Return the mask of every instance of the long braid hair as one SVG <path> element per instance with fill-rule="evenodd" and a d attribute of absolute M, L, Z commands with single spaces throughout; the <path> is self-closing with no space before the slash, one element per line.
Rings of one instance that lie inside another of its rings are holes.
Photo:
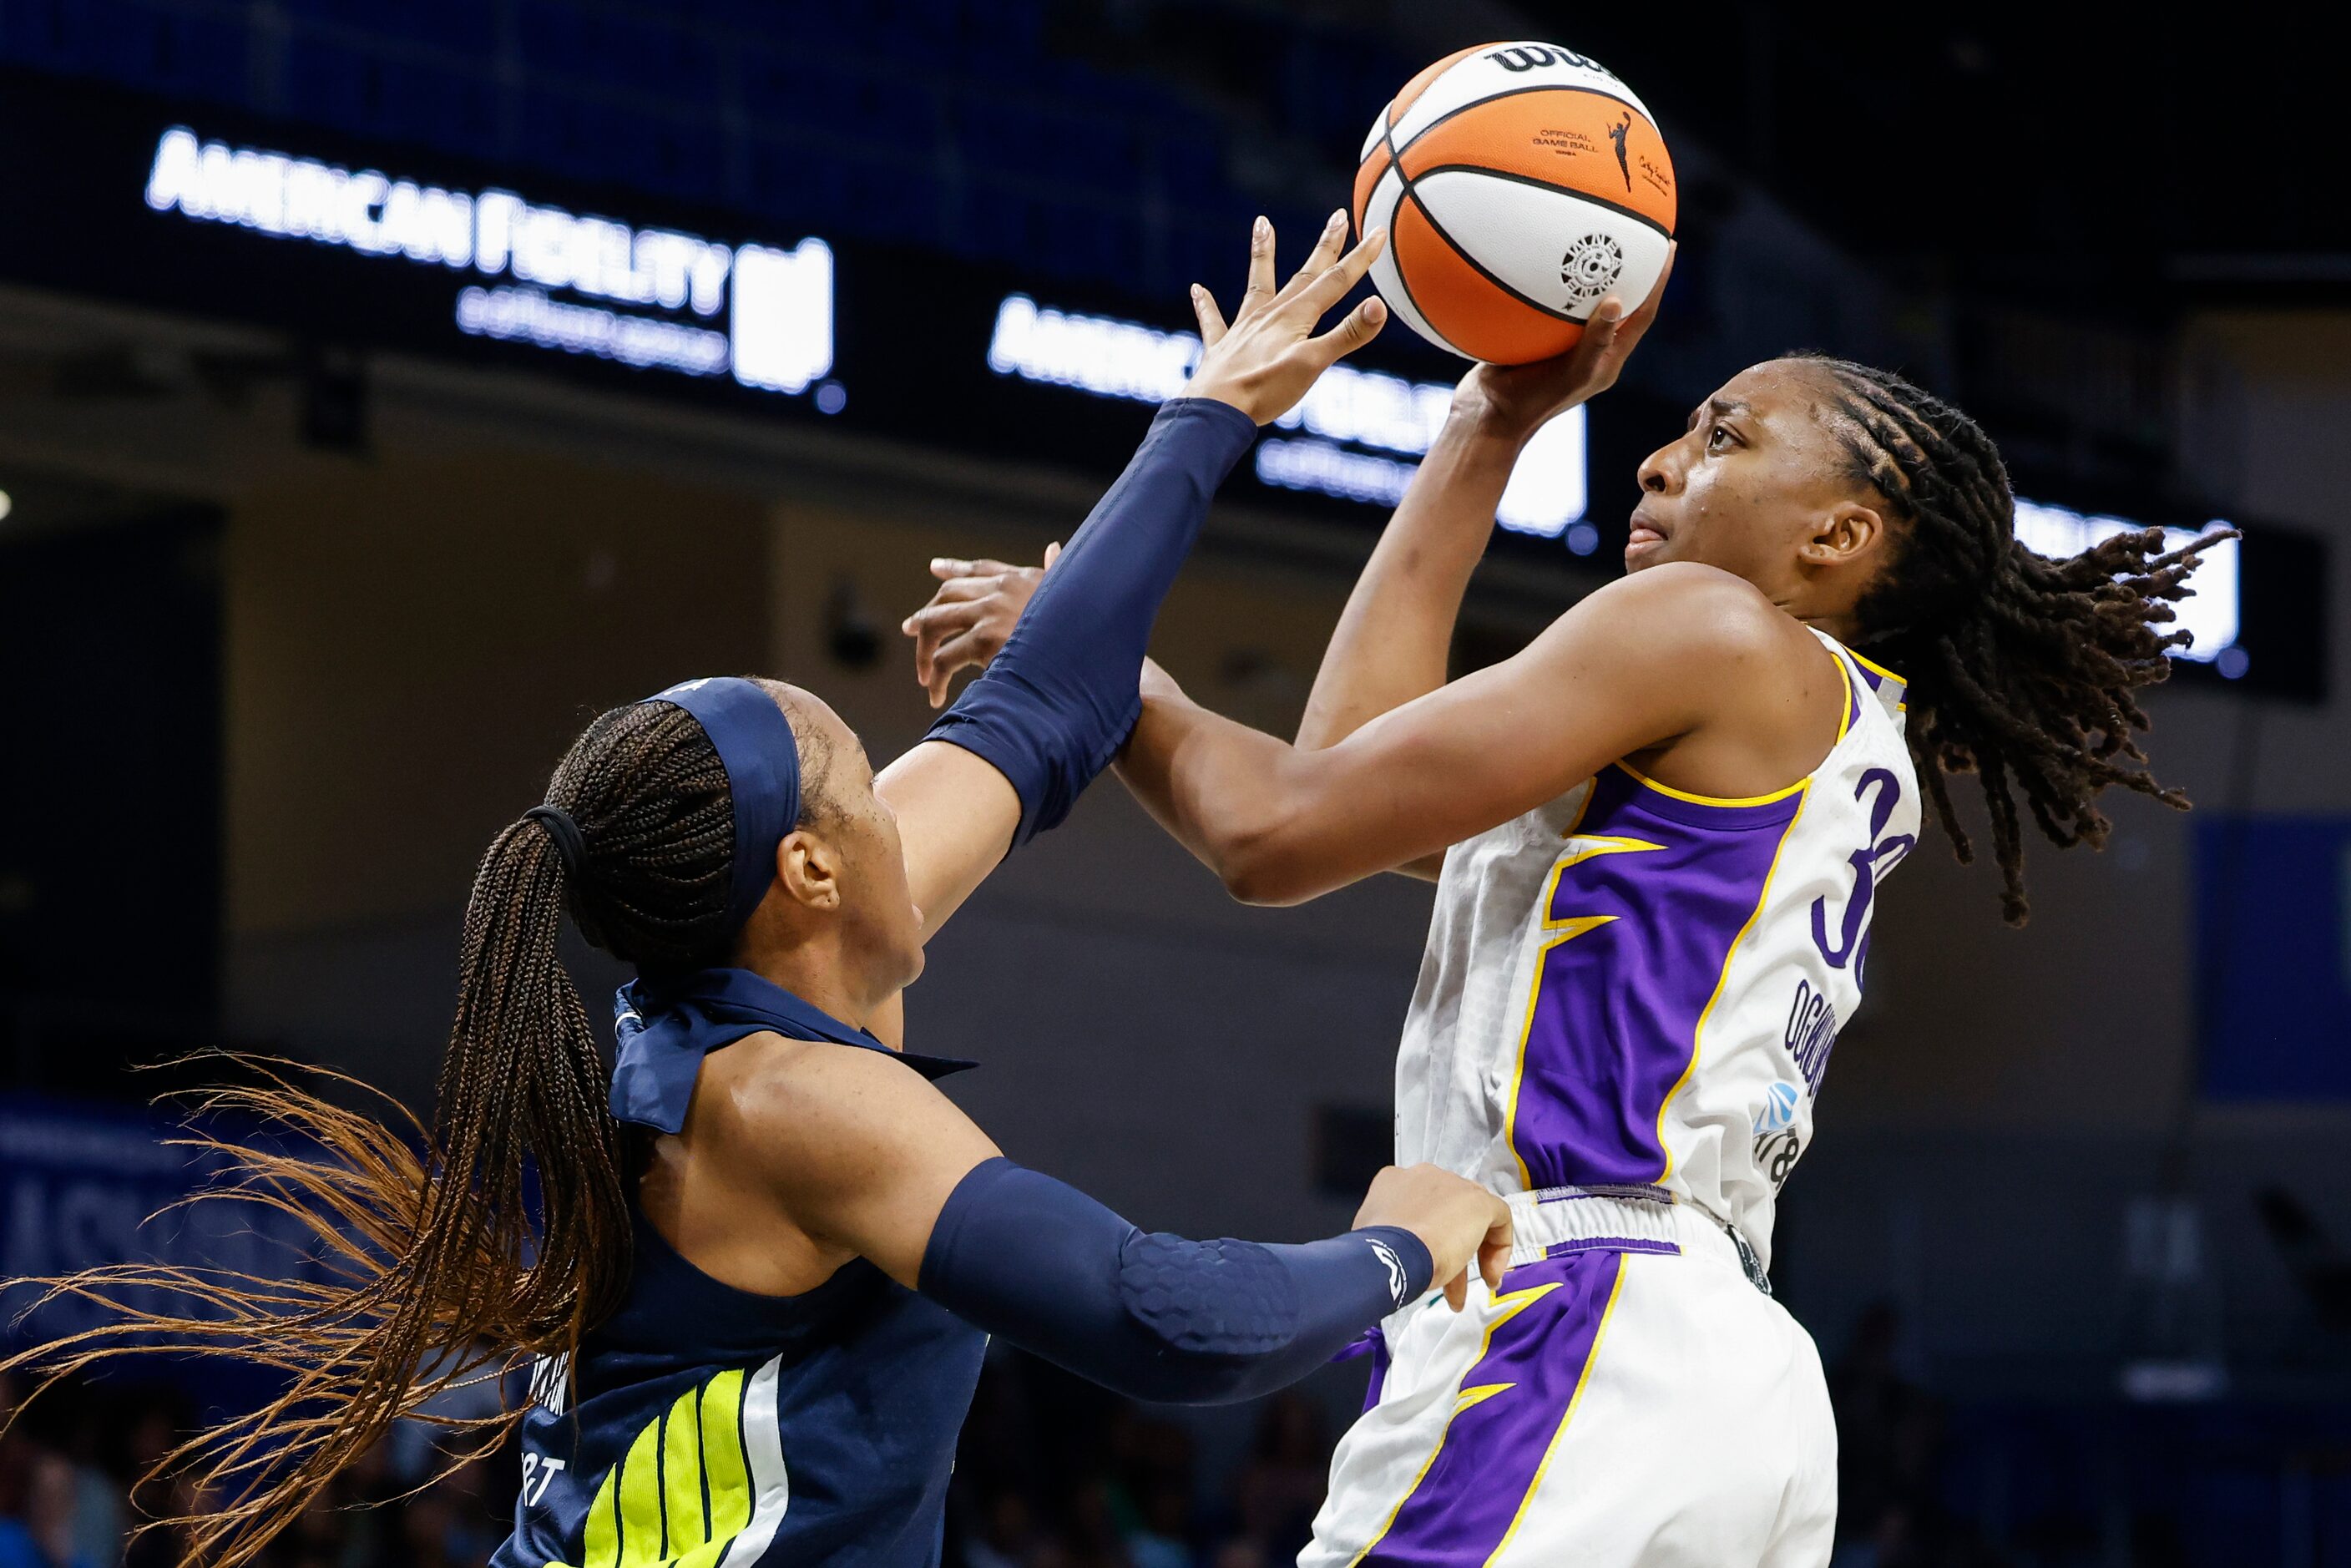
<path fill-rule="evenodd" d="M 155 1467 L 155 1475 L 194 1473 L 204 1483 L 199 1513 L 180 1521 L 190 1563 L 246 1563 L 349 1464 L 441 1391 L 565 1352 L 618 1304 L 629 1276 L 632 1241 L 620 1127 L 608 1111 L 608 1079 L 580 998 L 557 954 L 559 925 L 568 904 L 590 941 L 640 966 L 683 967 L 724 959 L 733 836 L 731 795 L 719 755 L 692 716 L 670 704 L 643 702 L 596 717 L 555 769 L 545 800 L 576 821 L 580 840 L 573 875 L 543 819 L 527 815 L 498 833 L 481 862 L 465 914 L 458 996 L 429 1131 L 390 1101 L 385 1120 L 350 1110 L 297 1086 L 282 1066 L 262 1062 L 256 1086 L 211 1091 L 196 1109 L 258 1119 L 266 1130 L 292 1134 L 296 1153 L 266 1135 L 235 1144 L 199 1133 L 189 1142 L 225 1159 L 227 1194 L 291 1216 L 328 1270 L 325 1281 L 159 1264 L 116 1265 L 40 1283 L 99 1307 L 107 1322 L 3 1362 L 68 1376 L 123 1354 L 160 1352 L 235 1358 L 278 1372 L 285 1391 L 265 1407 L 193 1436 Z M 467 1440 L 449 1469 L 495 1450 L 522 1418 L 519 1408 L 490 1417 L 441 1421 Z"/>
<path fill-rule="evenodd" d="M 2118 534 L 2068 559 L 2043 559 L 2015 538 L 2013 492 L 1996 445 L 1967 414 L 1892 372 L 1817 353 L 1792 356 L 1820 371 L 1834 393 L 1829 421 L 1856 481 L 1874 487 L 1891 505 L 1893 561 L 1858 604 L 1859 643 L 1907 678 L 1907 740 L 1939 820 L 1962 863 L 1973 861 L 1973 844 L 1954 812 L 1946 775 L 1975 772 L 1982 784 L 2008 923 L 2026 923 L 2021 803 L 2043 835 L 2058 846 L 2103 845 L 2110 828 L 2095 797 L 2116 785 L 2185 810 L 2185 794 L 2157 783 L 2135 736 L 2150 726 L 2134 691 L 2168 676 L 2168 649 L 2190 641 L 2187 631 L 2165 631 L 2199 553 L 2232 533 L 2220 529 L 2168 552 L 2159 528 Z"/>

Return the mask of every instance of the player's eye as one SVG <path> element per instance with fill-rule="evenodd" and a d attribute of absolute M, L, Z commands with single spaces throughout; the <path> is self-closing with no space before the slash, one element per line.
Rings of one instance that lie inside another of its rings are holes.
<path fill-rule="evenodd" d="M 1707 450 L 1710 453 L 1718 453 L 1728 448 L 1732 437 L 1727 426 L 1718 422 L 1709 427 L 1707 437 Z"/>

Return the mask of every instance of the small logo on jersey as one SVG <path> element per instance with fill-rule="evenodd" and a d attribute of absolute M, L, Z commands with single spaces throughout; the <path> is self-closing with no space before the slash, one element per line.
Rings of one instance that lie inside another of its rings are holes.
<path fill-rule="evenodd" d="M 1395 1251 L 1384 1242 L 1373 1239 L 1370 1245 L 1387 1270 L 1392 1303 L 1395 1308 L 1400 1309 L 1405 1305 L 1408 1291 L 1408 1280 L 1407 1273 Z"/>
<path fill-rule="evenodd" d="M 1625 112 L 1619 123 L 1610 128 L 1607 133 L 1614 147 L 1626 190 L 1631 191 L 1631 185 L 1627 143 L 1632 120 L 1630 113 Z"/>
<path fill-rule="evenodd" d="M 1593 232 L 1577 240 L 1562 256 L 1560 278 L 1568 294 L 1568 306 L 1571 309 L 1593 303 L 1615 283 L 1624 267 L 1624 255 L 1620 245 L 1609 235 Z"/>
<path fill-rule="evenodd" d="M 541 1356 L 534 1359 L 529 1376 L 529 1397 L 551 1415 L 559 1416 L 567 1412 L 569 1390 L 570 1352 L 564 1352 L 552 1356 Z"/>
<path fill-rule="evenodd" d="M 1763 1106 L 1757 1113 L 1754 1123 L 1755 1132 L 1765 1134 L 1783 1131 L 1792 1125 L 1801 1102 L 1801 1091 L 1797 1085 L 1784 1082 L 1771 1083 L 1767 1092 Z"/>

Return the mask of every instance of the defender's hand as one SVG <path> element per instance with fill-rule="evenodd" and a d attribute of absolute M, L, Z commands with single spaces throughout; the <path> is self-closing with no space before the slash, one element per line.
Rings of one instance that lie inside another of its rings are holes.
<path fill-rule="evenodd" d="M 1277 291 L 1274 281 L 1274 235 L 1270 221 L 1260 215 L 1253 228 L 1247 289 L 1229 327 L 1207 289 L 1196 284 L 1190 292 L 1206 350 L 1181 395 L 1225 401 L 1261 425 L 1275 420 L 1296 404 L 1324 370 L 1375 336 L 1386 319 L 1386 307 L 1375 297 L 1364 300 L 1327 334 L 1312 336 L 1321 319 L 1353 287 L 1386 243 L 1385 230 L 1375 230 L 1342 256 L 1347 227 L 1346 214 L 1334 211 L 1303 267 Z"/>
<path fill-rule="evenodd" d="M 1521 443 L 1551 419 L 1609 389 L 1615 382 L 1627 359 L 1655 320 L 1673 267 L 1674 251 L 1669 248 L 1667 264 L 1646 303 L 1629 313 L 1619 296 L 1607 295 L 1594 308 L 1582 340 L 1566 355 L 1516 367 L 1478 363 L 1458 386 L 1453 404 L 1456 416 L 1471 418 L 1482 428 Z"/>
<path fill-rule="evenodd" d="M 1465 1306 L 1468 1266 L 1473 1258 L 1489 1291 L 1499 1291 L 1513 1242 L 1512 1220 L 1506 1203 L 1481 1186 L 1433 1165 L 1424 1164 L 1406 1168 L 1384 1167 L 1374 1179 L 1353 1222 L 1356 1228 L 1377 1225 L 1395 1226 L 1411 1231 L 1428 1248 L 1434 1263 L 1432 1281 L 1442 1281 L 1446 1300 L 1457 1312 Z"/>
<path fill-rule="evenodd" d="M 1057 542 L 1048 546 L 1040 568 L 1013 567 L 994 559 L 933 559 L 929 570 L 942 583 L 926 605 L 903 622 L 901 631 L 915 641 L 915 678 L 926 690 L 932 708 L 943 706 L 953 675 L 964 667 L 984 668 L 1001 650 L 1046 570 L 1057 559 L 1062 547 Z"/>

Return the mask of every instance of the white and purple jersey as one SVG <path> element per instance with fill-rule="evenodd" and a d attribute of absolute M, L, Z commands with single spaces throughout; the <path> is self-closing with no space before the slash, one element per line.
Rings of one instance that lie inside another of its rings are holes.
<path fill-rule="evenodd" d="M 1816 632 L 1836 659 L 1848 688 L 1837 742 L 1812 775 L 1768 796 L 1727 800 L 1672 789 L 1618 764 L 1523 816 L 1451 848 L 1397 1064 L 1397 1163 L 1434 1162 L 1506 1194 L 1559 1189 L 1662 1189 L 1731 1228 L 1768 1270 L 1776 1193 L 1810 1140 L 1814 1102 L 1837 1030 L 1859 1005 L 1876 886 L 1915 844 L 1920 819 L 1917 785 L 1902 731 L 1902 681 Z"/>

